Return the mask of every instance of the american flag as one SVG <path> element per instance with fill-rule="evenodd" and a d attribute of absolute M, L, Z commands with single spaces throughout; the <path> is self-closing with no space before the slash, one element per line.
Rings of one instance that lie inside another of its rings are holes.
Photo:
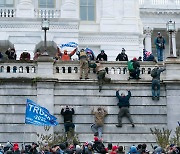
<path fill-rule="evenodd" d="M 153 53 L 145 50 L 143 50 L 143 61 L 146 61 L 147 57 L 148 57 Z"/>

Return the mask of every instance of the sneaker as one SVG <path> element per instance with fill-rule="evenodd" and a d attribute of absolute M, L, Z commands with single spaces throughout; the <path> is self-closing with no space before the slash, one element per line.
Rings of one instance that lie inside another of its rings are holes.
<path fill-rule="evenodd" d="M 122 127 L 122 125 L 117 124 L 116 127 Z"/>
<path fill-rule="evenodd" d="M 95 124 L 91 124 L 90 128 L 91 127 L 92 128 Z"/>
<path fill-rule="evenodd" d="M 83 77 L 78 78 L 81 80 L 82 78 Z"/>
<path fill-rule="evenodd" d="M 159 96 L 158 95 L 157 100 L 159 100 Z"/>
<path fill-rule="evenodd" d="M 132 125 L 133 129 L 135 126 L 133 123 Z"/>
<path fill-rule="evenodd" d="M 86 77 L 85 80 L 89 79 L 90 78 Z"/>
<path fill-rule="evenodd" d="M 155 100 L 155 98 L 156 97 L 152 96 L 152 100 Z"/>

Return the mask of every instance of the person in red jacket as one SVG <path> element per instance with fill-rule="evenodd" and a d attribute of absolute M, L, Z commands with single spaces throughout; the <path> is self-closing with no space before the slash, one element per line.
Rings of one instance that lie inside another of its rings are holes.
<path fill-rule="evenodd" d="M 66 51 L 65 49 L 63 54 L 59 48 L 56 49 L 58 50 L 56 54 L 56 59 L 61 59 L 63 61 L 70 61 L 71 59 L 71 55 L 72 57 L 75 53 L 77 49 L 76 47 L 73 51 L 71 51 L 69 55 L 67 49 Z"/>

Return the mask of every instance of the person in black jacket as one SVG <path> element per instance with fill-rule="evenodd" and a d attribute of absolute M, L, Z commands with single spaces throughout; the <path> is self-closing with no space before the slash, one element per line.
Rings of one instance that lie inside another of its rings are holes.
<path fill-rule="evenodd" d="M 103 61 L 107 61 L 107 56 L 104 51 L 105 50 L 101 50 L 101 53 L 97 56 L 96 60 Z"/>
<path fill-rule="evenodd" d="M 71 121 L 73 121 L 72 117 L 74 114 L 75 113 L 73 108 L 68 107 L 70 106 L 65 106 L 67 107 L 61 109 L 61 113 L 64 117 L 64 122 L 65 132 L 67 132 L 71 129 L 69 128 L 74 129 L 75 127 L 75 126 L 73 122 Z"/>
<path fill-rule="evenodd" d="M 123 48 L 122 47 L 122 52 L 119 54 L 118 55 L 116 58 L 116 61 L 128 61 L 128 57 L 125 53 L 126 50 Z"/>
<path fill-rule="evenodd" d="M 130 113 L 129 110 L 129 105 L 130 107 L 129 100 L 131 96 L 131 94 L 130 90 L 128 90 L 128 94 L 126 97 L 124 93 L 121 93 L 121 97 L 119 94 L 119 90 L 116 90 L 116 97 L 118 98 L 119 102 L 116 104 L 119 106 L 118 121 L 118 125 L 117 123 L 116 127 L 122 127 L 122 117 L 125 116 L 128 118 L 132 125 L 132 127 L 136 127 L 135 126 Z"/>

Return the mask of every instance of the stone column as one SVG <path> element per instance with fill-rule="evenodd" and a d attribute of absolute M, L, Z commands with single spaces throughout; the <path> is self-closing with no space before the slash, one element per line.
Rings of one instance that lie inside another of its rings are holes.
<path fill-rule="evenodd" d="M 19 0 L 19 3 L 17 5 L 16 17 L 29 18 L 33 18 L 34 16 L 34 7 L 32 3 L 32 0 Z"/>
<path fill-rule="evenodd" d="M 54 85 L 56 81 L 56 79 L 53 79 L 53 61 L 50 57 L 46 55 L 43 55 L 39 57 L 37 63 L 37 99 L 37 103 L 42 106 L 48 109 L 50 113 L 50 114 L 54 115 Z M 53 134 L 54 128 L 52 127 L 47 131 L 46 132 L 41 125 L 41 129 L 38 128 L 37 131 L 38 134 L 42 134 L 46 135 L 49 134 Z"/>
<path fill-rule="evenodd" d="M 79 17 L 78 14 L 78 6 L 76 2 L 76 0 L 65 0 L 64 4 L 62 5 L 61 12 L 61 18 L 78 18 Z"/>
<path fill-rule="evenodd" d="M 172 35 L 172 39 L 173 53 L 174 57 L 176 57 L 176 32 L 173 32 Z"/>
<path fill-rule="evenodd" d="M 145 41 L 145 49 L 150 52 L 152 52 L 152 44 L 151 40 L 152 30 L 153 32 L 152 28 L 148 27 L 144 27 Z"/>

